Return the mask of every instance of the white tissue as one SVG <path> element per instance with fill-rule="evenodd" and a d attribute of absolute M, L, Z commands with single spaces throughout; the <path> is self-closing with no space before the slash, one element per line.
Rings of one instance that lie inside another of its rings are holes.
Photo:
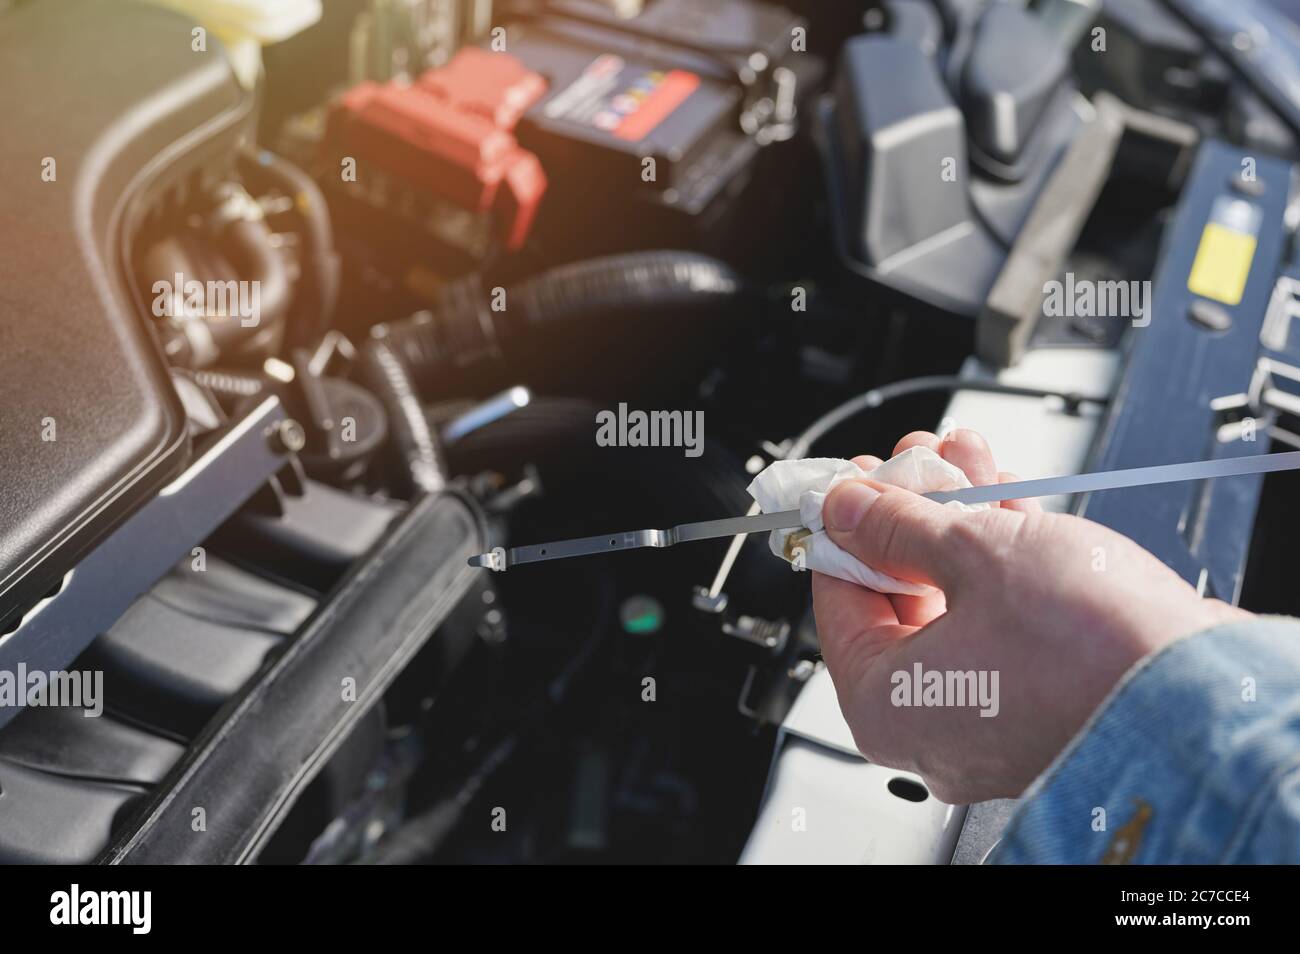
<path fill-rule="evenodd" d="M 928 585 L 901 580 L 866 565 L 834 543 L 825 533 L 821 510 L 831 489 L 843 481 L 865 477 L 920 493 L 960 489 L 972 486 L 964 473 L 927 447 L 915 446 L 868 472 L 847 459 L 819 458 L 774 462 L 756 476 L 747 489 L 765 514 L 799 508 L 806 535 L 790 544 L 788 538 L 803 531 L 788 529 L 772 530 L 769 543 L 773 553 L 790 563 L 794 546 L 802 550 L 801 566 L 887 594 L 921 595 L 932 591 Z M 988 505 L 967 506 L 954 501 L 946 505 L 966 510 L 986 510 Z"/>

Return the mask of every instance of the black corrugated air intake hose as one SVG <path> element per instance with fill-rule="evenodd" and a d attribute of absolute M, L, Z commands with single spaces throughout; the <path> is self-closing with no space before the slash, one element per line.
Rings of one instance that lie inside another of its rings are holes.
<path fill-rule="evenodd" d="M 651 251 L 616 255 L 559 266 L 495 294 L 476 275 L 444 285 L 431 311 L 386 326 L 388 340 L 402 353 L 418 383 L 429 379 L 442 368 L 509 350 L 531 331 L 614 313 L 624 317 L 658 317 L 690 311 L 722 312 L 748 291 L 742 279 L 725 263 L 703 255 L 681 251 Z"/>
<path fill-rule="evenodd" d="M 553 269 L 525 282 L 510 292 L 511 309 L 522 304 L 523 321 L 531 328 L 617 310 L 668 311 L 705 305 L 715 305 L 734 298 L 743 291 L 743 283 L 730 267 L 720 261 L 694 253 L 671 251 L 656 251 L 613 256 L 570 264 Z"/>
<path fill-rule="evenodd" d="M 746 287 L 730 266 L 711 258 L 689 252 L 657 251 L 611 256 L 558 267 L 505 290 L 502 307 L 494 308 L 494 296 L 477 275 L 443 285 L 433 309 L 402 321 L 375 327 L 363 354 L 362 379 L 385 404 L 396 449 L 403 462 L 403 492 L 430 491 L 443 487 L 447 473 L 443 449 L 420 404 L 418 384 L 437 380 L 442 370 L 503 351 L 528 331 L 610 313 L 650 316 L 713 308 L 735 301 Z"/>

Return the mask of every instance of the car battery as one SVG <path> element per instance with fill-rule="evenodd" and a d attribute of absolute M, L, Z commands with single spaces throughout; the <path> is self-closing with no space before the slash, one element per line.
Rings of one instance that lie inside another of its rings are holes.
<path fill-rule="evenodd" d="M 646 0 L 635 15 L 607 0 L 553 0 L 547 6 L 548 14 L 572 23 L 598 27 L 626 49 L 665 48 L 651 51 L 652 56 L 689 54 L 709 72 L 738 84 L 743 92 L 741 124 L 754 134 L 780 110 L 787 121 L 794 94 L 804 68 L 813 65 L 806 53 L 808 22 L 776 4 L 751 0 Z"/>
<path fill-rule="evenodd" d="M 559 178 L 570 176 L 583 188 L 625 192 L 650 191 L 697 213 L 722 185 L 721 168 L 707 178 L 693 168 L 713 151 L 732 155 L 734 161 L 749 160 L 754 148 L 736 125 L 742 91 L 687 69 L 668 67 L 644 59 L 625 56 L 531 29 L 512 39 L 511 48 L 531 67 L 552 78 L 551 91 L 523 119 L 518 135 Z"/>
<path fill-rule="evenodd" d="M 545 13 L 508 22 L 504 48 L 549 81 L 548 92 L 523 115 L 515 132 L 521 144 L 539 156 L 552 186 L 539 230 L 567 254 L 586 254 L 582 234 L 609 236 L 602 224 L 622 215 L 636 229 L 622 229 L 620 238 L 628 247 L 716 236 L 753 176 L 763 146 L 789 138 L 797 109 L 797 77 L 820 76 L 820 62 L 793 49 L 792 31 L 801 21 L 771 5 L 729 1 L 689 4 L 668 0 L 647 3 L 640 15 L 620 20 L 605 4 L 576 2 L 549 4 Z M 777 96 L 771 77 L 781 77 L 787 86 Z"/>
<path fill-rule="evenodd" d="M 512 56 L 468 47 L 442 67 L 425 72 L 412 84 L 364 82 L 346 92 L 332 104 L 321 144 L 321 160 L 330 165 L 352 158 L 357 166 L 355 177 L 342 176 L 344 189 L 361 199 L 419 223 L 435 238 L 480 262 L 494 247 L 514 252 L 525 244 L 548 181 L 537 157 L 519 144 L 512 132 L 520 117 L 546 90 L 545 80 Z"/>

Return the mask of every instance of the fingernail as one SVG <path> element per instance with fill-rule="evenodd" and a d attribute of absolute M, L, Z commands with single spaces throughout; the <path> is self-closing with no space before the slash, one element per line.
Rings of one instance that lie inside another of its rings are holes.
<path fill-rule="evenodd" d="M 828 497 L 824 507 L 823 520 L 830 529 L 840 532 L 848 532 L 854 530 L 863 519 L 868 509 L 880 495 L 875 489 L 863 483 L 853 481 L 842 484 L 834 489 Z"/>

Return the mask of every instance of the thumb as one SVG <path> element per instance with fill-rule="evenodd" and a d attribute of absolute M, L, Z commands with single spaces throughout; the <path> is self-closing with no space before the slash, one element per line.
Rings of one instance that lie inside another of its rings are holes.
<path fill-rule="evenodd" d="M 902 488 L 867 480 L 854 480 L 838 484 L 828 496 L 823 506 L 823 521 L 830 539 L 865 564 L 889 574 L 906 580 L 934 585 L 946 591 L 956 588 L 962 578 L 979 567 L 979 556 L 972 552 L 978 535 L 951 531 L 955 525 L 970 522 L 971 516 L 943 506 Z"/>

